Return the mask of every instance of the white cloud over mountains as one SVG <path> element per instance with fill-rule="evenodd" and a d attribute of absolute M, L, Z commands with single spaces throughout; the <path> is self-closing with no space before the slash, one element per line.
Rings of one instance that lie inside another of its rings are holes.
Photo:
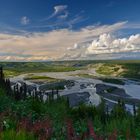
<path fill-rule="evenodd" d="M 29 33 L 17 35 L 5 33 L 0 33 L 0 60 L 15 61 L 37 61 L 48 60 L 71 59 L 79 59 L 83 58 L 85 59 L 95 55 L 110 53 L 110 54 L 114 53 L 131 52 L 135 52 L 139 51 L 140 45 L 140 36 L 139 34 L 130 36 L 131 37 L 125 38 L 117 38 L 111 34 L 115 32 L 124 28 L 125 28 L 127 22 L 119 22 L 111 25 L 102 25 L 88 26 L 79 30 L 62 29 L 54 30 L 47 32 L 41 32 Z"/>

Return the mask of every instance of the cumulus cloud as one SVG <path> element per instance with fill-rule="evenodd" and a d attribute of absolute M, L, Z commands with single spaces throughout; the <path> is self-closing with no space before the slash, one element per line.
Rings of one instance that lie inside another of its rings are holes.
<path fill-rule="evenodd" d="M 111 25 L 93 26 L 88 26 L 79 30 L 62 29 L 45 32 L 26 33 L 26 35 L 19 35 L 0 33 L 0 59 L 3 60 L 23 60 L 27 61 L 44 60 L 57 60 L 62 58 L 65 59 L 65 56 L 73 58 L 73 59 L 77 57 L 87 57 L 85 56 L 91 54 L 97 54 L 97 52 L 101 53 L 101 51 L 99 51 L 102 47 L 106 48 L 112 45 L 113 44 L 117 45 L 115 47 L 128 41 L 133 45 L 138 46 L 139 42 L 139 36 L 132 36 L 128 39 L 119 40 L 120 39 L 115 39 L 111 36 L 107 34 L 111 33 L 110 34 L 116 31 L 121 29 L 125 27 L 126 22 L 120 22 Z M 89 45 L 88 41 L 94 40 L 100 36 L 101 34 L 105 34 L 93 43 Z M 96 44 L 96 48 L 95 50 L 94 48 L 94 44 Z M 97 44 L 101 44 L 98 48 Z M 135 44 L 131 43 L 135 41 Z M 109 50 L 105 52 L 107 52 L 110 50 L 108 49 L 105 50 Z M 129 48 L 131 47 L 126 46 Z"/>
<path fill-rule="evenodd" d="M 100 35 L 98 39 L 93 40 L 93 41 L 89 46 L 86 51 L 87 56 L 89 53 L 90 55 L 93 54 L 101 54 L 114 53 L 131 52 L 136 52 L 140 51 L 140 34 L 132 35 L 130 37 L 126 38 L 116 38 L 110 34 L 104 34 Z"/>
<path fill-rule="evenodd" d="M 26 25 L 29 24 L 30 21 L 28 17 L 25 16 L 21 18 L 21 23 L 22 25 Z"/>

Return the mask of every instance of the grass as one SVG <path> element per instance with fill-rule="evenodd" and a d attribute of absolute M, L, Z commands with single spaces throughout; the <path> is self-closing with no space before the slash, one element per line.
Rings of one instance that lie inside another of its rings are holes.
<path fill-rule="evenodd" d="M 18 132 L 14 130 L 6 130 L 8 131 L 4 131 L 4 132 L 0 134 L 0 140 L 36 140 L 34 139 L 38 140 L 34 137 L 35 136 L 24 131 L 20 131 Z"/>
<path fill-rule="evenodd" d="M 78 76 L 86 78 L 92 78 L 97 79 L 99 78 L 93 75 L 85 74 L 79 74 L 76 76 Z"/>
<path fill-rule="evenodd" d="M 43 81 L 52 82 L 57 82 L 61 80 L 57 79 L 45 76 L 38 76 L 34 75 L 30 76 L 30 75 L 26 77 L 25 76 L 24 80 L 34 80 L 41 81 L 39 80 Z"/>
<path fill-rule="evenodd" d="M 4 74 L 5 76 L 10 78 L 11 77 L 19 75 L 20 73 L 15 70 L 4 70 Z"/>
<path fill-rule="evenodd" d="M 14 76 L 25 73 L 30 73 L 47 72 L 65 72 L 78 70 L 84 68 L 81 66 L 82 67 L 78 67 L 74 65 L 76 63 L 72 62 L 74 63 L 62 62 L 64 63 L 60 62 L 0 62 L 0 65 L 4 67 L 5 73 L 6 76 L 9 77 Z"/>
<path fill-rule="evenodd" d="M 115 76 L 119 76 L 120 72 L 119 72 L 121 68 L 121 66 L 120 65 L 112 64 L 103 64 L 97 68 L 96 72 L 100 74 L 105 75 L 111 76 L 112 74 L 112 76 L 115 75 Z"/>

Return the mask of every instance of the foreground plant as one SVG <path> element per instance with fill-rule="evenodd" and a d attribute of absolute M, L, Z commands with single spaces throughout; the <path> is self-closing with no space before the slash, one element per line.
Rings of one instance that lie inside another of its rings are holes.
<path fill-rule="evenodd" d="M 14 130 L 7 130 L 9 131 L 4 131 L 0 133 L 0 140 L 37 140 L 34 136 L 33 134 L 25 132 L 26 131 L 20 131 L 18 132 Z"/>

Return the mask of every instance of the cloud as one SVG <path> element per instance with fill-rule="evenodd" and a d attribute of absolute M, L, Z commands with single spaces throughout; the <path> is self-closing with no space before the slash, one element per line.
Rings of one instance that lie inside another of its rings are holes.
<path fill-rule="evenodd" d="M 55 10 L 53 14 L 54 15 L 60 14 L 60 13 L 64 12 L 67 8 L 69 6 L 65 5 L 58 5 L 54 7 L 54 11 Z"/>
<path fill-rule="evenodd" d="M 76 42 L 73 47 L 68 47 L 67 50 L 74 50 L 78 49 L 78 44 Z"/>
<path fill-rule="evenodd" d="M 26 25 L 29 24 L 30 21 L 28 17 L 25 16 L 21 18 L 21 23 L 22 25 Z"/>
<path fill-rule="evenodd" d="M 125 26 L 127 22 L 120 22 L 110 25 L 105 25 L 89 26 L 82 28 L 79 30 L 62 29 L 54 30 L 47 32 L 38 32 L 22 34 L 16 34 L 18 35 L 7 33 L 0 33 L 0 59 L 3 60 L 28 61 L 53 60 L 58 60 L 62 58 L 65 59 L 64 54 L 70 58 L 83 57 L 94 54 L 94 48 L 93 44 L 88 45 L 90 41 L 97 39 L 101 34 L 106 34 L 105 36 L 100 39 L 96 40 L 97 44 L 98 42 L 100 43 L 103 39 L 106 43 L 105 46 L 109 46 L 115 39 L 108 37 L 108 34 L 110 34 L 121 29 Z M 136 43 L 139 37 L 135 36 L 131 36 L 129 40 L 130 44 L 134 40 L 136 45 Z M 125 42 L 124 40 L 119 41 L 119 38 L 117 46 L 119 46 L 119 42 Z M 96 47 L 96 51 L 98 51 L 98 47 Z M 100 47 L 104 47 L 101 44 Z M 84 53 L 87 52 L 87 54 Z"/>
<path fill-rule="evenodd" d="M 64 11 L 66 12 L 62 15 L 58 16 L 58 19 L 66 19 L 68 17 L 69 13 L 68 11 Z"/>
<path fill-rule="evenodd" d="M 37 25 L 31 26 L 26 27 L 26 29 L 38 29 L 42 28 L 46 29 L 44 28 L 49 29 L 51 29 L 62 28 L 60 29 L 64 28 L 68 28 L 72 29 L 73 25 L 77 24 L 78 23 L 82 22 L 88 19 L 89 18 L 85 18 L 81 15 L 74 16 L 73 18 L 69 19 L 67 19 L 67 18 L 69 14 L 67 11 L 63 14 L 65 15 L 61 14 L 63 15 L 58 15 L 57 18 L 58 19 L 60 20 L 57 20 L 47 24 L 47 23 L 41 25 Z"/>
<path fill-rule="evenodd" d="M 34 29 L 34 31 L 37 30 L 37 31 L 44 28 L 44 30 L 47 29 L 47 31 L 51 29 L 51 30 L 54 29 L 71 28 L 72 30 L 73 25 L 74 25 L 87 20 L 88 19 L 89 19 L 88 17 L 84 17 L 84 11 L 81 11 L 77 14 L 73 16 L 69 17 L 69 13 L 70 14 L 67 8 L 69 6 L 65 5 L 60 5 L 62 6 L 55 6 L 55 8 L 53 8 L 58 10 L 54 10 L 54 11 L 49 17 L 41 19 L 41 20 L 34 22 L 34 24 L 29 26 L 24 27 L 24 29 L 28 30 L 32 29 L 30 30 Z"/>
<path fill-rule="evenodd" d="M 134 52 L 140 52 L 140 34 L 132 35 L 130 37 L 126 38 L 116 38 L 110 34 L 104 34 L 100 35 L 98 39 L 93 40 L 93 41 L 89 46 L 86 51 L 87 56 L 89 53 L 90 55 L 93 54 L 93 55 L 96 54 L 108 54 L 117 53 Z"/>
<path fill-rule="evenodd" d="M 43 19 L 43 21 L 45 21 L 55 17 L 58 16 L 58 18 L 64 18 L 62 19 L 67 18 L 68 14 L 67 7 L 69 6 L 65 5 L 56 5 L 58 6 L 54 6 L 54 12 L 47 18 Z M 60 14 L 61 14 L 61 15 L 60 16 Z"/>

